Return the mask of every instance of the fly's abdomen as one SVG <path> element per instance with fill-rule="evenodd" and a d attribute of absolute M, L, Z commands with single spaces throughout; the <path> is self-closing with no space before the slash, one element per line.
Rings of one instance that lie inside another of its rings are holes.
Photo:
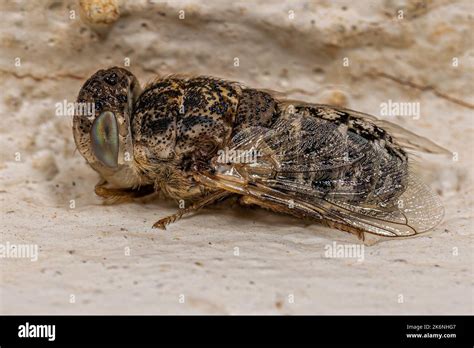
<path fill-rule="evenodd" d="M 298 144 L 286 144 L 290 148 L 296 148 L 295 152 L 301 152 L 301 166 L 290 165 L 290 169 L 283 176 L 292 176 L 296 182 L 305 182 L 304 186 L 310 187 L 316 193 L 323 197 L 334 198 L 345 202 L 359 204 L 375 204 L 392 202 L 403 193 L 408 177 L 408 158 L 404 150 L 398 146 L 387 132 L 368 120 L 360 119 L 325 106 L 292 105 L 284 110 L 282 118 L 290 119 L 294 118 L 302 120 L 295 123 L 295 129 L 299 134 L 288 139 L 300 139 Z"/>
<path fill-rule="evenodd" d="M 316 106 L 308 106 L 296 107 L 295 112 L 315 118 L 323 124 L 329 122 L 333 131 L 339 133 L 336 137 L 326 136 L 328 145 L 331 149 L 332 156 L 342 156 L 347 164 L 335 169 L 328 191 L 329 195 L 333 194 L 342 200 L 352 203 L 378 204 L 391 202 L 404 192 L 408 178 L 408 157 L 405 151 L 399 146 L 388 132 L 370 120 L 351 115 L 350 111 L 343 111 L 334 109 L 329 106 Z M 317 177 L 312 185 L 319 185 L 320 181 Z M 332 169 L 319 173 L 324 176 Z M 315 131 L 316 136 L 321 132 Z"/>
<path fill-rule="evenodd" d="M 249 89 L 243 91 L 238 110 L 234 132 L 247 133 L 253 127 L 268 129 L 269 135 L 265 137 L 266 145 L 274 151 L 274 157 L 278 162 L 279 169 L 273 173 L 267 184 L 286 192 L 299 192 L 304 196 L 311 194 L 320 197 L 334 198 L 344 202 L 360 204 L 374 204 L 391 202 L 403 193 L 408 177 L 408 159 L 404 150 L 398 146 L 387 132 L 368 120 L 361 119 L 324 105 L 297 103 L 293 105 L 287 102 L 279 102 L 265 92 Z"/>

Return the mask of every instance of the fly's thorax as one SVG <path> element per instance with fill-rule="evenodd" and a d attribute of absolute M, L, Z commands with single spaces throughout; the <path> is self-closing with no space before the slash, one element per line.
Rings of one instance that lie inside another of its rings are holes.
<path fill-rule="evenodd" d="M 73 119 L 73 129 L 74 137 L 78 150 L 91 166 L 105 179 L 117 187 L 132 187 L 141 183 L 134 165 L 133 143 L 130 120 L 132 115 L 134 102 L 140 93 L 140 86 L 135 76 L 125 69 L 115 67 L 105 70 L 99 70 L 87 80 L 81 89 L 77 99 L 78 103 L 90 103 L 94 105 L 94 113 L 90 115 L 75 115 Z"/>
<path fill-rule="evenodd" d="M 191 162 L 205 161 L 213 157 L 217 150 L 224 147 L 229 141 L 232 131 L 241 92 L 240 87 L 233 83 L 206 77 L 184 78 L 174 76 L 159 80 L 147 86 L 136 102 L 132 123 L 132 129 L 134 140 L 135 159 L 140 168 L 149 168 L 159 164 L 164 161 L 171 161 L 178 162 L 177 166 L 184 169 Z"/>
<path fill-rule="evenodd" d="M 281 116 L 281 111 L 278 104 L 278 101 L 272 97 L 269 93 L 255 89 L 245 88 L 242 92 L 235 122 L 234 134 L 246 128 L 255 127 L 263 127 L 270 128 Z"/>

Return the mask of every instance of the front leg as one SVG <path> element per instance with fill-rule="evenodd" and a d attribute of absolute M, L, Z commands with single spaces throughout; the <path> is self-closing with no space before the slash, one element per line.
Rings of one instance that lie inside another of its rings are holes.
<path fill-rule="evenodd" d="M 109 188 L 105 187 L 107 183 L 104 179 L 95 186 L 95 193 L 100 197 L 104 198 L 104 203 L 109 204 L 123 203 L 124 202 L 132 201 L 133 199 L 143 197 L 151 194 L 155 192 L 155 189 L 153 185 L 142 186 L 136 189 L 126 188 Z"/>
<path fill-rule="evenodd" d="M 165 230 L 167 225 L 178 220 L 185 214 L 189 213 L 194 212 L 204 207 L 230 195 L 233 193 L 223 190 L 219 190 L 209 194 L 198 201 L 193 203 L 189 208 L 179 209 L 176 213 L 161 219 L 154 224 L 152 228 L 159 228 Z"/>

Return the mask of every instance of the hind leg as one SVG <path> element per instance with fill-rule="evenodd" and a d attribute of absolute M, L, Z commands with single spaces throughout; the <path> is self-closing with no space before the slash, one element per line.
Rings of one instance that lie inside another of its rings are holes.
<path fill-rule="evenodd" d="M 314 211 L 309 210 L 305 211 L 305 209 L 300 207 L 292 207 L 291 204 L 285 205 L 279 203 L 275 203 L 270 201 L 266 201 L 250 196 L 242 196 L 238 201 L 243 205 L 256 205 L 274 212 L 280 213 L 284 213 L 290 215 L 299 219 L 308 219 L 316 220 L 325 224 L 330 227 L 354 234 L 361 240 L 364 241 L 365 239 L 364 231 L 351 226 L 340 224 L 326 219 L 322 219 L 314 215 Z"/>

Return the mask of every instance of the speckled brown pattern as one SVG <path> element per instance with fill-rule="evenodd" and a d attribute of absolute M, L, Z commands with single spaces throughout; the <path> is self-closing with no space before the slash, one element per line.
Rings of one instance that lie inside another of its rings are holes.
<path fill-rule="evenodd" d="M 78 98 L 78 102 L 95 102 L 96 116 L 105 111 L 113 112 L 119 125 L 120 143 L 118 167 L 112 168 L 99 161 L 91 150 L 90 133 L 94 118 L 74 117 L 74 134 L 80 152 L 104 180 L 96 187 L 96 193 L 105 197 L 135 197 L 158 191 L 171 198 L 193 203 L 190 208 L 182 209 L 176 214 L 159 221 L 155 226 L 161 227 L 180 218 L 184 214 L 231 195 L 242 195 L 242 204 L 255 204 L 279 212 L 283 212 L 302 218 L 312 218 L 324 221 L 329 225 L 360 235 L 364 231 L 391 236 L 411 235 L 431 226 L 431 222 L 418 221 L 432 218 L 435 223 L 441 220 L 443 210 L 436 198 L 410 177 L 408 154 L 402 146 L 429 151 L 440 150 L 425 138 L 420 146 L 413 143 L 413 134 L 389 123 L 384 123 L 371 116 L 351 110 L 320 104 L 310 104 L 298 101 L 279 100 L 269 92 L 248 88 L 237 83 L 205 76 L 189 77 L 173 75 L 155 80 L 141 92 L 135 77 L 125 69 L 113 68 L 99 71 L 84 84 Z M 215 159 L 220 151 L 246 151 L 258 149 L 258 156 L 254 163 L 219 162 Z M 433 209 L 426 217 L 422 214 L 409 215 L 422 205 L 412 198 L 418 193 Z M 406 191 L 408 208 L 403 212 L 396 202 Z M 288 208 L 294 198 L 302 207 Z M 377 225 L 386 220 L 397 227 Z"/>

